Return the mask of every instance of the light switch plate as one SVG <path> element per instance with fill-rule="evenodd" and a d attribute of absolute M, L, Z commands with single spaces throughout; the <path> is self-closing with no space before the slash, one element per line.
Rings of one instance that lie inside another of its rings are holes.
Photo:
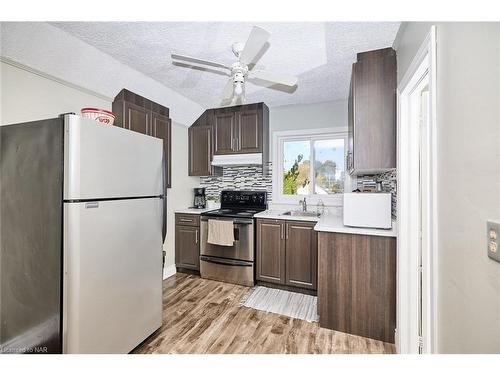
<path fill-rule="evenodd" d="M 495 261 L 500 262 L 500 222 L 491 221 L 487 221 L 487 248 L 488 256 Z"/>

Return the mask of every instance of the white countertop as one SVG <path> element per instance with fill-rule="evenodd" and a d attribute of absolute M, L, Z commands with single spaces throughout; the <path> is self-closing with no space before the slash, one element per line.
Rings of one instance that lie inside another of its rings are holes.
<path fill-rule="evenodd" d="M 341 216 L 331 215 L 324 215 L 318 222 L 315 227 L 315 231 L 327 232 L 340 233 L 359 234 L 364 235 L 383 236 L 388 237 L 397 237 L 396 221 L 392 221 L 392 229 L 385 229 L 367 228 L 355 227 L 343 226 L 343 219 Z"/>
<path fill-rule="evenodd" d="M 339 233 L 344 233 L 368 235 L 392 237 L 397 237 L 396 222 L 392 221 L 392 229 L 386 229 L 366 228 L 343 226 L 343 217 L 331 214 L 326 214 L 320 217 L 300 216 L 293 216 L 283 215 L 284 210 L 266 210 L 255 215 L 255 218 L 285 220 L 308 221 L 317 222 L 314 228 L 317 231 Z"/>
<path fill-rule="evenodd" d="M 188 208 L 175 210 L 174 213 L 185 214 L 195 214 L 199 215 L 205 212 L 210 211 L 217 209 L 217 207 L 213 208 L 214 207 L 210 208 L 198 209 L 192 208 Z"/>
<path fill-rule="evenodd" d="M 301 221 L 309 221 L 316 222 L 320 220 L 320 218 L 318 217 L 304 216 L 299 216 L 283 215 L 283 213 L 291 210 L 267 210 L 258 213 L 254 215 L 255 218 L 268 219 L 290 220 Z"/>

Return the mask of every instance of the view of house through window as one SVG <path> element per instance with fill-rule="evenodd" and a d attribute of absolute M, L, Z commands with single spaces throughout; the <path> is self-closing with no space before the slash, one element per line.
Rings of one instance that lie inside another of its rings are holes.
<path fill-rule="evenodd" d="M 342 193 L 344 189 L 344 157 L 345 137 L 339 137 L 326 138 L 322 137 L 305 137 L 301 139 L 297 138 L 283 140 L 282 148 L 283 186 L 283 195 L 327 195 L 331 194 Z"/>

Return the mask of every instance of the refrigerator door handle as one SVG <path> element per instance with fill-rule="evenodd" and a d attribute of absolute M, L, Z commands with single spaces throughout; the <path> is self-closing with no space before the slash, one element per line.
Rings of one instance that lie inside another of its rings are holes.
<path fill-rule="evenodd" d="M 166 209 L 167 203 L 166 198 L 167 200 L 166 187 L 166 182 L 165 169 L 166 165 L 165 156 L 165 152 L 163 152 L 162 155 L 162 187 L 163 191 L 162 198 L 163 199 L 162 204 L 162 243 L 164 243 L 166 237 L 167 227 L 167 219 L 166 214 L 167 216 Z"/>

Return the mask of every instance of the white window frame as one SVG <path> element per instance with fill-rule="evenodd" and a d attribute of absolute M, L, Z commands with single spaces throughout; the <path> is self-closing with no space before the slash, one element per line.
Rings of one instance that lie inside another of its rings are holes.
<path fill-rule="evenodd" d="M 330 195 L 319 195 L 315 194 L 303 195 L 283 195 L 283 145 L 284 141 L 303 140 L 316 140 L 338 138 L 344 139 L 344 168 L 345 164 L 347 149 L 347 130 L 340 129 L 338 130 L 332 130 L 332 128 L 322 128 L 318 129 L 278 131 L 273 132 L 273 171 L 272 175 L 273 183 L 273 203 L 280 204 L 297 204 L 305 197 L 310 204 L 317 204 L 320 199 L 326 206 L 342 206 L 343 202 L 343 193 L 339 193 Z M 344 191 L 349 191 L 351 184 L 351 180 L 349 175 L 346 171 L 344 174 Z M 313 178 L 314 168 L 311 168 L 311 183 L 314 183 Z M 315 150 L 311 149 L 311 160 L 313 151 Z"/>

